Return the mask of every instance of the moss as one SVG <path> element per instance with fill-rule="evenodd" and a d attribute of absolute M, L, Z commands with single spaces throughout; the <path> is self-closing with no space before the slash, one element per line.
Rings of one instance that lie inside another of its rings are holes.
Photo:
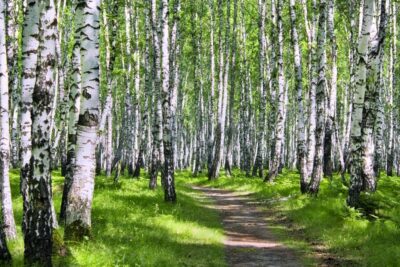
<path fill-rule="evenodd" d="M 72 223 L 73 224 L 66 225 L 65 230 L 64 239 L 68 241 L 75 241 L 79 242 L 81 241 L 90 239 L 91 235 L 91 228 L 85 225 L 81 220 L 77 220 Z"/>
<path fill-rule="evenodd" d="M 70 252 L 68 248 L 64 242 L 62 235 L 58 229 L 54 229 L 52 235 L 52 249 L 53 255 L 58 256 L 64 257 L 70 255 Z"/>

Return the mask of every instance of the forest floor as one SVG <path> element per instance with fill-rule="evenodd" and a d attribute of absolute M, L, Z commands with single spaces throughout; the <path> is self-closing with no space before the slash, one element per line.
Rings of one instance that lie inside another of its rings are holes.
<path fill-rule="evenodd" d="M 262 261 L 268 262 L 263 250 L 282 250 L 273 255 L 282 255 L 280 261 L 288 256 L 304 266 L 400 266 L 400 203 L 398 195 L 400 191 L 400 177 L 381 176 L 376 194 L 365 196 L 366 210 L 349 209 L 345 203 L 347 189 L 336 175 L 332 181 L 323 179 L 318 197 L 310 197 L 299 192 L 299 177 L 297 172 L 284 171 L 272 185 L 257 178 L 248 178 L 236 170 L 232 179 L 223 175 L 215 181 L 209 182 L 203 173 L 194 179 L 190 171 L 176 172 L 176 185 L 178 200 L 176 204 L 164 203 L 162 186 L 153 191 L 148 189 L 148 179 L 144 173 L 138 180 L 123 175 L 116 186 L 111 178 L 97 175 L 92 212 L 92 235 L 81 243 L 66 243 L 67 253 L 56 254 L 63 247 L 55 246 L 53 266 L 167 266 L 223 267 L 258 257 Z M 8 243 L 13 259 L 13 266 L 23 266 L 24 245 L 20 226 L 22 218 L 22 199 L 19 193 L 19 172 L 13 169 L 10 173 L 13 201 L 14 215 L 17 223 L 18 239 Z M 53 197 L 56 210 L 60 207 L 64 178 L 56 170 L 53 174 Z M 62 223 L 56 233 L 61 243 L 64 234 Z M 243 248 L 241 242 L 251 243 L 251 247 Z M 193 189 L 194 185 L 205 189 L 201 191 Z M 235 252 L 225 257 L 227 249 Z"/>
<path fill-rule="evenodd" d="M 297 252 L 304 266 L 400 266 L 400 203 L 398 195 L 400 188 L 400 176 L 388 177 L 382 173 L 378 183 L 378 190 L 373 194 L 363 194 L 361 198 L 364 208 L 357 210 L 347 207 L 346 200 L 348 189 L 342 184 L 340 176 L 334 176 L 332 180 L 323 179 L 318 196 L 312 197 L 300 193 L 299 186 L 299 173 L 292 171 L 285 170 L 277 178 L 274 183 L 266 183 L 260 178 L 248 177 L 236 170 L 231 178 L 223 175 L 217 180 L 209 181 L 205 175 L 195 178 L 190 178 L 190 173 L 180 173 L 196 186 L 228 190 L 232 192 L 243 194 L 250 198 L 263 208 L 264 214 L 268 227 L 281 243 Z"/>
<path fill-rule="evenodd" d="M 223 231 L 217 211 L 209 208 L 210 199 L 203 197 L 203 194 L 188 187 L 183 180 L 178 177 L 176 184 L 178 195 L 178 202 L 174 204 L 164 203 L 164 193 L 160 184 L 155 191 L 148 189 L 148 180 L 144 174 L 138 179 L 133 179 L 123 175 L 116 186 L 112 178 L 108 178 L 102 175 L 96 177 L 95 191 L 92 212 L 92 235 L 81 243 L 66 243 L 67 253 L 58 254 L 61 245 L 57 243 L 53 251 L 53 266 L 68 267 L 100 267 L 123 266 L 129 267 L 150 266 L 180 267 L 188 266 L 205 267 L 209 266 L 214 267 L 226 266 L 223 247 Z M 14 169 L 10 173 L 13 201 L 14 215 L 17 223 L 18 239 L 7 243 L 13 258 L 13 266 L 19 267 L 24 266 L 23 261 L 24 245 L 21 231 L 22 209 L 22 199 L 19 193 L 19 171 Z M 53 180 L 53 196 L 56 212 L 60 206 L 64 180 L 59 171 L 55 171 L 52 176 Z M 62 242 L 64 231 L 62 223 L 56 232 L 58 241 Z"/>
<path fill-rule="evenodd" d="M 247 266 L 277 266 L 298 267 L 303 265 L 298 258 L 294 251 L 278 241 L 275 235 L 269 230 L 265 219 L 266 215 L 264 211 L 260 210 L 260 203 L 256 201 L 247 194 L 240 194 L 225 190 L 212 188 L 194 186 L 193 189 L 201 191 L 208 197 L 214 200 L 212 207 L 219 211 L 224 229 L 225 239 L 224 238 L 225 252 L 225 256 L 228 266 L 236 267 Z"/>

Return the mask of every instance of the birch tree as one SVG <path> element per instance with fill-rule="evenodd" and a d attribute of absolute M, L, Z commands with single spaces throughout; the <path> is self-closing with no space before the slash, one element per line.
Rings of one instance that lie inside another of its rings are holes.
<path fill-rule="evenodd" d="M 23 68 L 22 71 L 21 98 L 20 133 L 20 146 L 21 168 L 20 174 L 21 180 L 20 188 L 23 200 L 23 215 L 22 228 L 24 232 L 26 228 L 26 213 L 28 206 L 28 188 L 27 184 L 29 179 L 32 142 L 32 120 L 31 116 L 32 108 L 32 97 L 33 91 L 36 81 L 36 69 L 38 56 L 39 42 L 39 28 L 40 6 L 39 1 L 34 0 L 30 0 L 25 10 L 24 19 L 24 29 L 22 35 L 22 64 Z"/>
<path fill-rule="evenodd" d="M 394 154 L 394 133 L 395 127 L 393 110 L 394 110 L 393 96 L 394 96 L 397 83 L 396 75 L 397 53 L 397 9 L 396 4 L 394 1 L 391 5 L 391 34 L 392 36 L 390 46 L 390 50 L 389 69 L 390 67 L 389 76 L 390 74 L 389 81 L 388 108 L 388 122 L 387 124 L 389 128 L 388 131 L 389 134 L 388 139 L 388 146 L 386 171 L 388 176 L 393 176 Z"/>
<path fill-rule="evenodd" d="M 81 75 L 80 36 L 80 32 L 76 29 L 74 44 L 72 54 L 70 77 L 71 77 L 69 92 L 69 107 L 68 122 L 67 155 L 66 170 L 63 191 L 61 207 L 60 214 L 60 219 L 65 221 L 66 215 L 66 211 L 68 203 L 68 196 L 72 183 L 73 175 L 73 171 L 75 166 L 76 158 L 77 130 L 77 125 L 79 117 L 81 102 L 80 104 L 81 96 Z"/>
<path fill-rule="evenodd" d="M 91 220 L 91 210 L 93 197 L 95 168 L 95 153 L 97 133 L 99 118 L 99 31 L 100 23 L 99 18 L 100 0 L 93 0 L 89 1 L 78 1 L 76 4 L 76 16 L 77 30 L 79 32 L 81 47 L 80 51 L 81 63 L 81 85 L 82 91 L 80 112 L 77 127 L 76 161 L 73 173 L 72 183 L 68 196 L 68 204 L 66 212 L 66 219 L 65 238 L 71 240 L 82 240 L 84 236 L 90 236 Z"/>
<path fill-rule="evenodd" d="M 327 9 L 325 0 L 321 0 L 319 4 L 318 36 L 317 37 L 317 50 L 315 56 L 315 60 L 318 61 L 318 73 L 314 73 L 314 75 L 318 76 L 317 91 L 316 90 L 317 112 L 316 139 L 316 144 L 313 167 L 311 179 L 308 191 L 311 194 L 317 194 L 319 190 L 319 186 L 323 175 L 323 163 L 324 147 L 325 125 L 325 112 L 326 72 L 326 52 L 325 48 L 326 38 L 326 22 Z"/>
<path fill-rule="evenodd" d="M 169 47 L 169 18 L 168 20 L 169 12 L 169 0 L 162 0 L 161 22 L 162 28 L 162 39 L 161 43 L 162 53 L 162 89 L 163 111 L 163 134 L 164 156 L 164 171 L 162 172 L 164 184 L 164 197 L 165 201 L 172 202 L 176 202 L 176 197 L 174 175 L 174 156 L 172 140 L 172 124 L 171 109 L 169 80 L 170 76 Z"/>
<path fill-rule="evenodd" d="M 368 48 L 369 41 L 375 8 L 375 0 L 366 0 L 363 7 L 363 12 L 361 32 L 358 43 L 357 53 L 359 58 L 356 67 L 355 83 L 356 87 L 354 93 L 354 98 L 353 109 L 351 118 L 352 122 L 351 131 L 351 157 L 350 172 L 351 176 L 350 180 L 349 195 L 347 199 L 347 204 L 353 207 L 358 207 L 359 197 L 363 187 L 363 164 L 362 155 L 365 148 L 363 147 L 362 130 L 362 124 L 364 103 L 367 83 L 367 68 L 369 63 Z"/>
<path fill-rule="evenodd" d="M 303 105 L 303 81 L 302 60 L 302 56 L 301 49 L 299 45 L 299 40 L 297 28 L 296 12 L 295 7 L 295 0 L 290 0 L 290 9 L 291 25 L 292 29 L 291 33 L 295 67 L 295 75 L 296 80 L 298 113 L 297 120 L 297 156 L 298 164 L 300 171 L 300 186 L 302 193 L 306 192 L 308 181 L 307 162 L 306 139 L 305 121 Z"/>
<path fill-rule="evenodd" d="M 264 177 L 263 169 L 264 167 L 264 152 L 265 142 L 264 138 L 265 134 L 265 123 L 266 101 L 265 76 L 265 61 L 264 59 L 266 55 L 266 45 L 265 28 L 266 6 L 265 0 L 258 0 L 259 24 L 259 67 L 260 95 L 259 117 L 258 126 L 258 136 L 257 138 L 258 142 L 258 146 L 255 167 L 254 165 L 253 176 L 258 169 L 258 174 L 260 177 Z"/>
<path fill-rule="evenodd" d="M 327 3 L 328 14 L 327 15 L 327 29 L 329 40 L 331 47 L 331 79 L 329 88 L 327 108 L 326 114 L 327 113 L 325 129 L 324 152 L 324 174 L 332 179 L 333 165 L 333 160 L 332 158 L 334 137 L 334 128 L 336 113 L 337 89 L 337 44 L 336 39 L 334 17 L 335 15 L 334 0 L 329 0 Z"/>
<path fill-rule="evenodd" d="M 10 182 L 9 174 L 10 156 L 9 111 L 9 92 L 8 67 L 6 43 L 6 6 L 4 1 L 0 1 L 0 176 L 1 206 L 2 218 L 1 223 L 2 223 L 0 237 L 4 234 L 9 239 L 16 239 L 16 229 L 12 205 Z"/>
<path fill-rule="evenodd" d="M 27 183 L 27 188 L 29 199 L 26 211 L 26 226 L 24 238 L 25 248 L 25 260 L 31 264 L 39 264 L 45 266 L 51 266 L 52 244 L 52 228 L 53 224 L 52 207 L 51 172 L 50 159 L 51 161 L 50 151 L 51 129 L 50 125 L 52 113 L 48 111 L 52 108 L 55 91 L 56 56 L 57 20 L 55 6 L 53 0 L 49 0 L 39 4 L 43 6 L 41 6 L 40 18 L 38 64 L 36 79 L 32 96 L 33 101 L 32 118 L 32 142 L 31 169 Z"/>
<path fill-rule="evenodd" d="M 285 109 L 285 82 L 283 54 L 284 39 L 283 38 L 283 23 L 282 14 L 283 2 L 282 0 L 278 0 L 277 5 L 277 14 L 278 36 L 277 43 L 278 41 L 278 59 L 277 63 L 278 67 L 277 77 L 276 78 L 278 82 L 278 88 L 277 103 L 278 107 L 276 117 L 276 121 L 273 145 L 273 156 L 271 166 L 268 175 L 265 180 L 272 182 L 277 177 L 279 170 L 281 162 L 282 152 L 281 148 L 283 143 L 284 135 L 285 115 L 284 117 Z"/>
<path fill-rule="evenodd" d="M 158 18 L 156 8 L 157 1 L 151 0 L 150 9 L 151 26 L 151 30 L 152 34 L 154 51 L 153 60 L 153 73 L 154 77 L 153 94 L 153 113 L 152 136 L 153 141 L 152 148 L 152 152 L 150 170 L 150 182 L 149 187 L 153 190 L 157 185 L 157 177 L 161 162 L 161 153 L 163 153 L 161 148 L 162 136 L 162 110 L 160 97 L 161 79 L 161 52 L 159 36 L 161 35 L 159 32 L 160 27 L 158 24 Z"/>
<path fill-rule="evenodd" d="M 234 4 L 233 22 L 232 31 L 232 36 L 231 40 L 232 44 L 231 50 L 230 63 L 231 66 L 230 71 L 229 84 L 230 88 L 229 95 L 229 117 L 228 119 L 229 123 L 229 127 L 227 133 L 227 149 L 226 153 L 227 155 L 226 160 L 226 164 L 225 169 L 228 176 L 232 176 L 232 169 L 234 162 L 233 163 L 234 157 L 233 159 L 234 153 L 234 145 L 235 129 L 236 129 L 234 117 L 235 108 L 236 76 L 236 67 L 237 57 L 236 53 L 237 45 L 237 12 L 238 14 L 237 7 L 238 5 L 237 0 L 234 0 L 233 4 Z"/>
<path fill-rule="evenodd" d="M 228 75 L 229 67 L 228 60 L 225 60 L 229 52 L 229 32 L 230 24 L 229 26 L 230 16 L 230 0 L 227 1 L 227 14 L 226 33 L 225 52 L 224 49 L 222 37 L 223 25 L 223 15 L 222 0 L 218 0 L 219 25 L 219 73 L 218 96 L 218 120 L 217 125 L 215 129 L 214 152 L 213 163 L 208 175 L 209 180 L 217 179 L 219 175 L 221 164 L 224 152 L 225 136 L 226 110 L 227 94 L 227 87 Z"/>

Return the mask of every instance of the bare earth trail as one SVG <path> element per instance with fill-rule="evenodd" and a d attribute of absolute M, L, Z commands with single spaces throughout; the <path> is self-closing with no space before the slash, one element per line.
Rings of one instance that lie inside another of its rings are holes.
<path fill-rule="evenodd" d="M 226 237 L 224 241 L 226 259 L 229 266 L 241 266 L 245 267 L 250 266 L 284 266 L 297 267 L 302 266 L 300 260 L 296 257 L 295 252 L 278 241 L 268 228 L 265 218 L 266 214 L 256 207 L 260 205 L 247 195 L 242 195 L 225 190 L 192 186 L 193 189 L 201 191 L 208 197 L 214 200 L 213 208 L 219 211 Z"/>

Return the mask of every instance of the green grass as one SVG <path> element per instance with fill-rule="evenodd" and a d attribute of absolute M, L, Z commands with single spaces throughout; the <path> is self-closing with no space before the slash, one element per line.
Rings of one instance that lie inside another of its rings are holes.
<path fill-rule="evenodd" d="M 282 225 L 273 225 L 274 230 L 291 246 L 306 251 L 311 248 L 306 243 L 322 243 L 330 252 L 339 256 L 342 265 L 383 266 L 400 266 L 400 177 L 387 177 L 383 175 L 378 184 L 378 191 L 372 195 L 363 195 L 363 201 L 370 215 L 365 216 L 365 212 L 348 208 L 345 203 L 347 188 L 342 185 L 339 177 L 334 177 L 333 182 L 323 179 L 318 197 L 310 197 L 299 193 L 299 175 L 294 172 L 284 171 L 273 184 L 265 183 L 260 179 L 254 178 L 247 178 L 238 172 L 235 172 L 234 178 L 222 177 L 216 181 L 208 182 L 205 176 L 190 181 L 202 185 L 254 193 L 254 197 L 264 202 L 269 211 L 279 218 L 284 218 Z M 288 230 L 288 225 L 302 236 L 297 238 L 286 234 Z"/>
<path fill-rule="evenodd" d="M 147 186 L 148 180 L 144 178 L 137 180 L 122 177 L 120 184 L 116 187 L 111 180 L 99 175 L 96 179 L 95 194 L 92 213 L 92 238 L 79 244 L 75 243 L 69 243 L 70 255 L 66 257 L 54 257 L 54 266 L 225 266 L 222 241 L 223 233 L 217 212 L 207 207 L 208 201 L 203 199 L 199 193 L 195 192 L 185 185 L 182 179 L 177 178 L 178 204 L 168 204 L 163 202 L 163 193 L 160 188 L 154 191 L 148 190 Z M 22 200 L 19 194 L 19 175 L 18 171 L 12 171 L 11 176 L 14 210 L 15 216 L 18 226 L 21 224 L 22 212 Z M 13 266 L 23 266 L 23 240 L 20 227 L 18 227 L 18 233 L 19 239 L 8 243 L 13 257 Z M 53 182 L 54 200 L 57 212 L 59 209 L 61 200 L 63 179 L 59 172 L 53 172 Z M 59 235 L 64 235 L 62 226 L 58 231 Z"/>

